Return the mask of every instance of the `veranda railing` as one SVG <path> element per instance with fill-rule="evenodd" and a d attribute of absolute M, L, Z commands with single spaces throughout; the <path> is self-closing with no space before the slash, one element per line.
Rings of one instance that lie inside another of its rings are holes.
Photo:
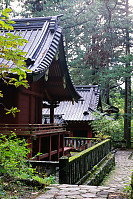
<path fill-rule="evenodd" d="M 66 131 L 65 127 L 64 125 L 56 124 L 0 124 L 0 134 L 9 135 L 14 132 L 18 137 L 26 139 L 28 144 L 29 144 L 28 147 L 29 148 L 31 149 L 29 154 L 28 155 L 29 160 L 31 158 L 35 160 L 47 160 L 52 161 L 50 160 L 58 161 L 60 156 L 64 155 L 64 138 Z M 40 155 L 36 155 L 38 154 L 38 151 Z"/>
<path fill-rule="evenodd" d="M 65 144 L 64 143 L 65 147 L 71 147 L 75 149 L 75 150 L 82 151 L 96 144 L 97 138 L 91 138 L 77 137 L 66 137 L 64 138 Z"/>

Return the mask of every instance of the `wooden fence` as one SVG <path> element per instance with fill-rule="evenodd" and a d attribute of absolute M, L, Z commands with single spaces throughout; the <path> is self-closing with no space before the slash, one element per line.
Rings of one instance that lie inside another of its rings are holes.
<path fill-rule="evenodd" d="M 62 184 L 75 184 L 89 171 L 108 154 L 111 150 L 111 143 L 110 139 L 108 139 L 106 140 L 101 142 L 90 148 L 86 149 L 86 150 L 81 152 L 74 156 L 69 158 L 64 156 L 59 159 L 59 183 Z"/>
<path fill-rule="evenodd" d="M 65 144 L 65 147 L 71 147 L 75 149 L 75 150 L 82 151 L 90 147 L 91 147 L 96 144 L 97 138 L 91 138 L 77 137 L 64 137 L 65 142 L 64 146 Z"/>

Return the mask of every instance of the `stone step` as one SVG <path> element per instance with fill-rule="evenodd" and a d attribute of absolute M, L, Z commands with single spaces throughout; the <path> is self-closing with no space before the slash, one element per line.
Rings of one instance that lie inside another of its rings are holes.
<path fill-rule="evenodd" d="M 54 184 L 56 185 L 52 185 L 48 187 L 47 186 L 47 191 L 43 194 L 42 194 L 35 199 L 63 199 L 67 198 L 74 199 L 85 199 L 85 198 L 89 199 L 93 198 L 100 199 L 108 198 L 110 194 L 122 194 L 115 188 L 108 187 L 102 186 L 98 186 L 80 185 L 74 185 L 62 184 L 64 185 Z"/>

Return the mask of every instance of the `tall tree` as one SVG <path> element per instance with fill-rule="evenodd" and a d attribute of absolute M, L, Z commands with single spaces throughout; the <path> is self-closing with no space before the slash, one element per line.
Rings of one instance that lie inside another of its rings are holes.
<path fill-rule="evenodd" d="M 126 69 L 130 71 L 129 72 L 128 76 L 125 77 L 125 109 L 124 126 L 124 137 L 126 140 L 127 147 L 130 148 L 131 146 L 131 78 L 130 61 L 132 60 L 128 59 L 126 62 Z M 129 14 L 129 4 L 128 0 L 126 0 L 125 9 L 127 20 L 126 31 L 125 29 L 126 33 L 126 56 L 128 57 L 130 53 L 130 44 L 129 29 L 128 22 L 129 22 L 128 18 Z"/>
<path fill-rule="evenodd" d="M 12 1 L 13 3 L 13 0 L 12 0 L 1 0 L 0 3 L 0 10 L 3 10 L 10 7 Z"/>

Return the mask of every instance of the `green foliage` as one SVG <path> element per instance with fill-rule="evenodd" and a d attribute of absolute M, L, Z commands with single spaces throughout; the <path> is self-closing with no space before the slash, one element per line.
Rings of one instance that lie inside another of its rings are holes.
<path fill-rule="evenodd" d="M 44 187 L 52 183 L 55 183 L 55 179 L 53 175 L 48 177 L 46 176 L 40 177 L 39 173 L 34 169 L 32 167 L 28 162 L 27 164 L 27 156 L 31 149 L 27 147 L 28 145 L 25 139 L 21 139 L 17 138 L 15 134 L 13 132 L 9 137 L 2 135 L 0 137 L 0 166 L 1 164 L 0 171 L 0 198 L 4 198 L 7 194 L 7 192 L 14 192 L 14 190 L 18 190 L 13 194 L 19 194 L 16 192 L 22 192 L 20 193 L 24 195 L 23 191 L 24 187 L 21 185 L 26 182 L 30 182 L 34 181 L 33 185 L 39 188 L 39 186 Z M 31 193 L 31 189 L 30 187 L 30 191 Z M 27 192 L 27 187 L 26 190 Z"/>
<path fill-rule="evenodd" d="M 128 182 L 127 185 L 124 189 L 123 192 L 127 194 L 128 194 L 128 199 L 132 199 L 131 194 L 132 194 L 131 191 L 132 193 L 132 188 L 130 184 Z"/>
<path fill-rule="evenodd" d="M 29 163 L 27 163 L 27 157 L 29 152 L 30 154 L 30 148 L 26 147 L 29 145 L 26 141 L 27 140 L 23 139 L 17 138 L 16 134 L 14 133 L 13 133 L 7 137 L 8 136 L 0 134 L 0 163 L 1 165 L 0 170 L 0 174 L 7 175 L 14 178 L 21 179 L 34 179 L 41 182 L 45 182 L 45 184 L 53 182 L 54 178 L 50 176 L 50 177 L 43 176 L 46 177 L 43 179 L 38 176 L 35 175 L 36 172 L 35 171 Z"/>
<path fill-rule="evenodd" d="M 15 119 L 15 117 L 17 112 L 20 112 L 19 108 L 18 110 L 17 107 L 12 107 L 12 108 L 8 110 L 8 109 L 5 108 L 6 112 L 7 110 L 6 114 L 12 114 Z"/>
<path fill-rule="evenodd" d="M 124 89 L 119 89 L 121 90 L 115 89 L 110 92 L 111 100 L 111 104 L 112 104 L 118 108 L 119 108 L 119 112 L 121 116 L 122 115 L 124 114 L 124 98 L 125 94 L 124 93 Z"/>
<path fill-rule="evenodd" d="M 26 176 L 31 178 L 34 170 L 30 167 L 27 166 L 27 155 L 30 151 L 30 149 L 26 147 L 28 146 L 28 145 L 24 139 L 21 139 L 17 138 L 15 134 L 13 133 L 8 137 L 2 134 L 0 137 L 0 162 L 1 166 L 0 171 L 1 174 L 6 174 L 10 176 L 10 177 L 23 178 L 23 175 L 26 174 Z"/>
<path fill-rule="evenodd" d="M 124 63 L 128 63 L 127 64 L 133 61 L 133 54 L 128 53 L 130 54 L 123 56 L 119 58 L 119 62 L 120 61 Z"/>
<path fill-rule="evenodd" d="M 29 72 L 31 71 L 27 69 L 26 70 L 25 63 L 26 58 L 25 57 L 26 53 L 19 49 L 19 46 L 23 46 L 24 43 L 27 43 L 27 40 L 23 39 L 19 34 L 15 34 L 15 35 L 10 32 L 11 31 L 13 30 L 13 25 L 15 22 L 9 19 L 9 13 L 13 12 L 12 11 L 11 9 L 7 8 L 6 9 L 1 11 L 0 14 L 0 29 L 1 27 L 0 34 L 0 58 L 3 59 L 7 60 L 7 64 L 3 63 L 0 66 L 0 80 L 4 82 L 4 84 L 10 85 L 14 85 L 16 87 L 23 86 L 27 88 L 29 87 L 28 82 L 26 78 L 27 77 L 26 73 Z M 6 114 L 12 113 L 13 115 L 13 117 L 15 117 L 15 113 L 20 111 L 15 107 L 14 109 L 13 106 L 10 110 L 8 109 L 4 109 L 8 111 L 7 112 Z M 8 62 L 12 62 L 13 63 L 13 67 L 11 68 L 9 67 Z M 0 97 L 3 97 L 2 91 L 0 91 Z M 13 76 L 10 75 L 13 74 Z"/>
<path fill-rule="evenodd" d="M 14 35 L 10 32 L 6 32 L 0 31 L 1 34 L 0 39 L 0 58 L 3 58 L 8 61 L 12 61 L 15 65 L 14 67 L 10 69 L 8 65 L 1 64 L 0 67 L 0 79 L 4 81 L 4 83 L 14 85 L 17 87 L 21 85 L 25 86 L 26 88 L 28 87 L 28 83 L 26 79 L 26 72 L 28 71 L 25 66 L 25 62 L 26 58 L 24 56 L 27 54 L 18 48 L 20 47 L 18 46 L 23 46 L 24 43 L 27 43 L 27 40 L 24 39 L 20 36 L 18 34 Z M 13 30 L 13 28 L 12 24 L 15 23 L 9 19 L 9 13 L 13 10 L 9 9 L 5 9 L 4 11 L 1 11 L 0 24 L 0 25 L 3 30 L 7 30 L 9 31 Z M 10 76 L 11 72 L 13 74 L 18 74 L 16 75 L 20 78 L 11 78 Z"/>
<path fill-rule="evenodd" d="M 37 175 L 36 175 L 31 178 L 43 184 L 48 185 L 53 184 L 57 181 L 55 181 L 55 176 L 49 175 L 51 176 L 45 176 L 44 174 L 43 178 Z"/>
<path fill-rule="evenodd" d="M 0 91 L 0 97 L 3 97 L 2 91 Z"/>
<path fill-rule="evenodd" d="M 117 140 L 121 141 L 123 139 L 121 126 L 120 121 L 121 120 L 115 120 L 110 116 L 105 115 L 105 113 L 94 113 L 95 120 L 91 122 L 92 127 L 94 132 L 95 132 L 97 138 L 101 140 L 101 139 L 106 138 L 110 136 L 111 136 L 112 140 Z"/>

